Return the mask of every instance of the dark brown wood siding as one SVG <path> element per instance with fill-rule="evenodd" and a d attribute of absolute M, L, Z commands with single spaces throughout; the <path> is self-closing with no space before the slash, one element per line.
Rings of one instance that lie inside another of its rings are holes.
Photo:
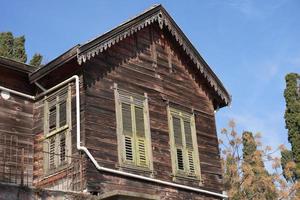
<path fill-rule="evenodd" d="M 21 184 L 22 156 L 22 148 L 24 152 L 24 184 L 31 185 L 32 181 L 33 146 L 33 137 L 32 130 L 33 122 L 32 118 L 33 114 L 33 102 L 26 98 L 10 93 L 10 97 L 7 100 L 0 96 L 0 182 L 5 182 Z M 5 68 L 0 67 L 0 85 L 12 89 L 28 94 L 31 90 L 28 82 L 26 73 L 20 72 Z"/>
<path fill-rule="evenodd" d="M 74 81 L 69 84 L 72 84 L 72 93 L 71 104 L 72 110 L 71 114 L 72 126 L 71 134 L 72 140 L 72 154 L 71 163 L 68 167 L 53 174 L 45 174 L 43 167 L 43 154 L 44 130 L 44 98 L 41 98 L 36 101 L 34 105 L 34 113 L 33 117 L 34 123 L 33 127 L 34 139 L 34 171 L 33 175 L 34 179 L 34 185 L 40 187 L 51 187 L 57 184 L 57 181 L 64 178 L 69 177 L 71 181 L 68 187 L 60 188 L 66 190 L 75 190 L 79 191 L 85 188 L 85 184 L 86 180 L 85 175 L 85 166 L 86 160 L 77 149 L 76 144 L 76 108 L 75 83 Z M 85 109 L 85 98 L 83 85 L 83 81 L 82 77 L 79 72 L 78 74 L 80 78 L 80 104 L 81 110 L 80 123 L 81 127 L 82 141 L 84 141 L 85 121 L 84 115 Z M 46 88 L 54 87 L 53 86 L 65 80 L 70 77 L 62 76 L 54 82 Z M 82 174 L 80 174 L 80 170 L 79 165 L 82 165 Z M 44 84 L 49 82 L 43 80 Z"/>
<path fill-rule="evenodd" d="M 85 135 L 85 144 L 100 165 L 111 168 L 118 169 L 118 161 L 115 104 L 113 85 L 117 83 L 118 87 L 142 95 L 147 92 L 149 99 L 149 108 L 154 170 L 154 178 L 172 182 L 172 174 L 167 115 L 167 104 L 190 112 L 195 111 L 197 136 L 201 167 L 201 173 L 203 184 L 200 188 L 207 189 L 221 193 L 223 189 L 222 184 L 221 169 L 215 123 L 213 104 L 209 96 L 211 93 L 206 86 L 201 84 L 203 80 L 195 72 L 195 67 L 181 51 L 179 47 L 168 34 L 157 26 L 152 25 L 123 40 L 85 64 L 84 78 L 86 85 Z M 141 181 L 112 175 L 97 171 L 90 162 L 87 167 L 87 185 L 89 190 L 96 190 L 102 193 L 113 190 L 119 190 L 137 191 L 152 194 L 158 194 L 161 198 L 167 196 L 168 199 L 210 199 L 199 194 L 181 191 L 161 185 L 152 184 Z M 198 187 L 199 183 L 191 181 L 178 181 L 182 184 Z M 151 44 L 155 44 L 154 48 Z"/>

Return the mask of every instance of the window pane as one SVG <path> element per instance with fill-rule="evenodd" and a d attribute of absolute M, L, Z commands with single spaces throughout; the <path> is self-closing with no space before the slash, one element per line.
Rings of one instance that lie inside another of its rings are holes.
<path fill-rule="evenodd" d="M 135 112 L 136 128 L 136 132 L 138 137 L 140 137 L 144 138 L 145 136 L 144 120 L 143 108 L 137 107 L 135 107 Z"/>
<path fill-rule="evenodd" d="M 59 106 L 59 126 L 62 127 L 65 125 L 66 125 L 66 111 L 67 113 L 66 108 L 66 101 L 64 101 L 60 103 Z"/>
<path fill-rule="evenodd" d="M 178 149 L 177 147 L 176 151 L 177 159 L 177 168 L 180 170 L 184 170 L 184 166 L 183 155 L 182 149 Z"/>
<path fill-rule="evenodd" d="M 184 121 L 184 127 L 185 135 L 186 143 L 186 147 L 190 149 L 193 149 L 193 143 L 192 138 L 191 125 L 189 121 Z"/>
<path fill-rule="evenodd" d="M 181 147 L 183 142 L 182 141 L 181 125 L 180 119 L 176 117 L 173 117 L 173 129 L 174 133 L 175 143 L 176 146 L 180 146 Z"/>
<path fill-rule="evenodd" d="M 189 149 L 188 154 L 189 168 L 189 172 L 192 173 L 194 173 L 195 172 L 194 161 L 193 151 L 190 151 Z"/>
<path fill-rule="evenodd" d="M 49 114 L 49 132 L 50 132 L 56 129 L 56 106 L 55 106 L 51 108 L 50 107 Z"/>
<path fill-rule="evenodd" d="M 49 151 L 49 165 L 50 169 L 54 168 L 55 166 L 55 136 L 54 136 L 50 138 Z"/>
<path fill-rule="evenodd" d="M 137 143 L 138 149 L 138 165 L 143 166 L 147 166 L 147 162 L 146 149 L 145 139 L 138 139 L 138 145 Z"/>
<path fill-rule="evenodd" d="M 133 161 L 133 151 L 132 147 L 133 149 L 132 145 L 133 147 L 132 142 L 132 138 L 127 136 L 125 136 L 125 156 L 126 160 L 131 161 Z"/>
<path fill-rule="evenodd" d="M 63 163 L 66 159 L 66 143 L 65 132 L 61 134 L 60 135 L 60 162 Z"/>
<path fill-rule="evenodd" d="M 132 119 L 131 110 L 131 106 L 130 104 L 122 103 L 122 114 L 123 130 L 123 134 L 126 135 L 132 136 Z"/>

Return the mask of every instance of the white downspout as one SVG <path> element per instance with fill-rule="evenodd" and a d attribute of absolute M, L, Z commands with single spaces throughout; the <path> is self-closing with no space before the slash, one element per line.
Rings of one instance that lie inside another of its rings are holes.
<path fill-rule="evenodd" d="M 188 186 L 174 183 L 157 179 L 152 178 L 139 175 L 126 172 L 113 169 L 100 166 L 90 152 L 85 146 L 81 146 L 81 142 L 80 138 L 81 138 L 80 132 L 81 134 L 80 121 L 80 89 L 79 76 L 75 75 L 44 92 L 36 96 L 37 97 L 32 96 L 13 90 L 3 87 L 0 86 L 0 90 L 3 90 L 27 98 L 34 100 L 49 93 L 50 92 L 57 89 L 63 85 L 74 80 L 75 80 L 76 100 L 76 136 L 77 140 L 76 141 L 77 149 L 80 150 L 84 151 L 88 157 L 92 162 L 98 170 L 116 174 L 129 177 L 143 180 L 160 184 L 192 191 L 206 194 L 223 198 L 228 198 L 227 195 L 222 194 L 206 190 Z"/>

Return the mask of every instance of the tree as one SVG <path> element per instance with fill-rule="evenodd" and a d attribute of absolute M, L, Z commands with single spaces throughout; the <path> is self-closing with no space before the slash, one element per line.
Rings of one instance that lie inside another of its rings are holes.
<path fill-rule="evenodd" d="M 295 182 L 297 179 L 296 173 L 294 169 L 295 169 L 295 164 L 293 160 L 293 156 L 292 151 L 285 149 L 284 148 L 281 152 L 281 164 L 283 172 L 283 175 L 288 182 Z"/>
<path fill-rule="evenodd" d="M 27 60 L 27 56 L 25 48 L 25 37 L 23 36 L 18 37 L 14 37 L 12 33 L 10 32 L 0 32 L 0 56 L 15 60 L 19 62 L 26 63 Z M 35 54 L 30 62 L 31 66 L 40 66 L 42 60 L 42 56 L 39 54 Z"/>
<path fill-rule="evenodd" d="M 27 56 L 25 50 L 25 37 L 23 36 L 19 37 L 14 38 L 13 53 L 13 59 L 15 59 L 17 61 L 24 63 L 26 63 L 27 59 Z"/>
<path fill-rule="evenodd" d="M 229 124 L 230 129 L 223 128 L 221 132 L 221 137 L 226 139 L 223 141 L 219 141 L 222 148 L 222 157 L 223 177 L 225 189 L 230 199 L 235 200 L 273 200 L 299 199 L 296 196 L 296 191 L 300 186 L 298 182 L 287 182 L 282 173 L 280 159 L 273 154 L 279 151 L 284 151 L 283 144 L 274 150 L 269 146 L 264 146 L 260 140 L 260 134 L 253 135 L 251 132 L 245 132 L 241 135 L 235 131 L 235 123 L 231 120 Z M 288 175 L 294 171 L 295 167 L 291 161 L 287 165 L 285 173 Z M 265 169 L 265 162 L 269 162 L 272 166 L 271 172 Z"/>
<path fill-rule="evenodd" d="M 43 58 L 41 54 L 34 54 L 32 59 L 30 60 L 29 64 L 33 66 L 37 66 L 36 67 L 41 65 L 42 59 Z"/>
<path fill-rule="evenodd" d="M 247 131 L 242 134 L 243 148 L 243 162 L 242 166 L 244 183 L 244 193 L 247 199 L 276 199 L 276 190 L 273 179 L 269 174 L 265 168 L 262 156 L 263 156 L 263 151 L 257 149 L 257 143 L 254 138 L 252 133 Z"/>
<path fill-rule="evenodd" d="M 8 58 L 13 58 L 13 50 L 14 42 L 14 38 L 11 32 L 4 32 L 0 33 L 0 56 L 2 56 Z"/>
<path fill-rule="evenodd" d="M 299 85 L 300 75 L 295 73 L 291 73 L 286 75 L 285 80 L 286 78 L 286 88 L 284 92 L 284 95 L 286 103 L 286 109 L 284 118 L 285 118 L 286 127 L 288 130 L 288 139 L 291 144 L 292 150 L 293 159 L 296 164 L 296 178 L 299 179 L 300 175 L 300 102 Z"/>

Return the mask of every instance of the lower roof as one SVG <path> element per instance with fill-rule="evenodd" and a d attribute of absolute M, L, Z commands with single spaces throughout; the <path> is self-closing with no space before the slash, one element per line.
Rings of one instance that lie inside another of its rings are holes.
<path fill-rule="evenodd" d="M 36 67 L 20 62 L 16 61 L 12 59 L 7 58 L 0 56 L 0 67 L 3 67 L 8 68 L 12 70 L 21 72 L 26 73 L 28 74 L 33 72 L 36 68 Z"/>

